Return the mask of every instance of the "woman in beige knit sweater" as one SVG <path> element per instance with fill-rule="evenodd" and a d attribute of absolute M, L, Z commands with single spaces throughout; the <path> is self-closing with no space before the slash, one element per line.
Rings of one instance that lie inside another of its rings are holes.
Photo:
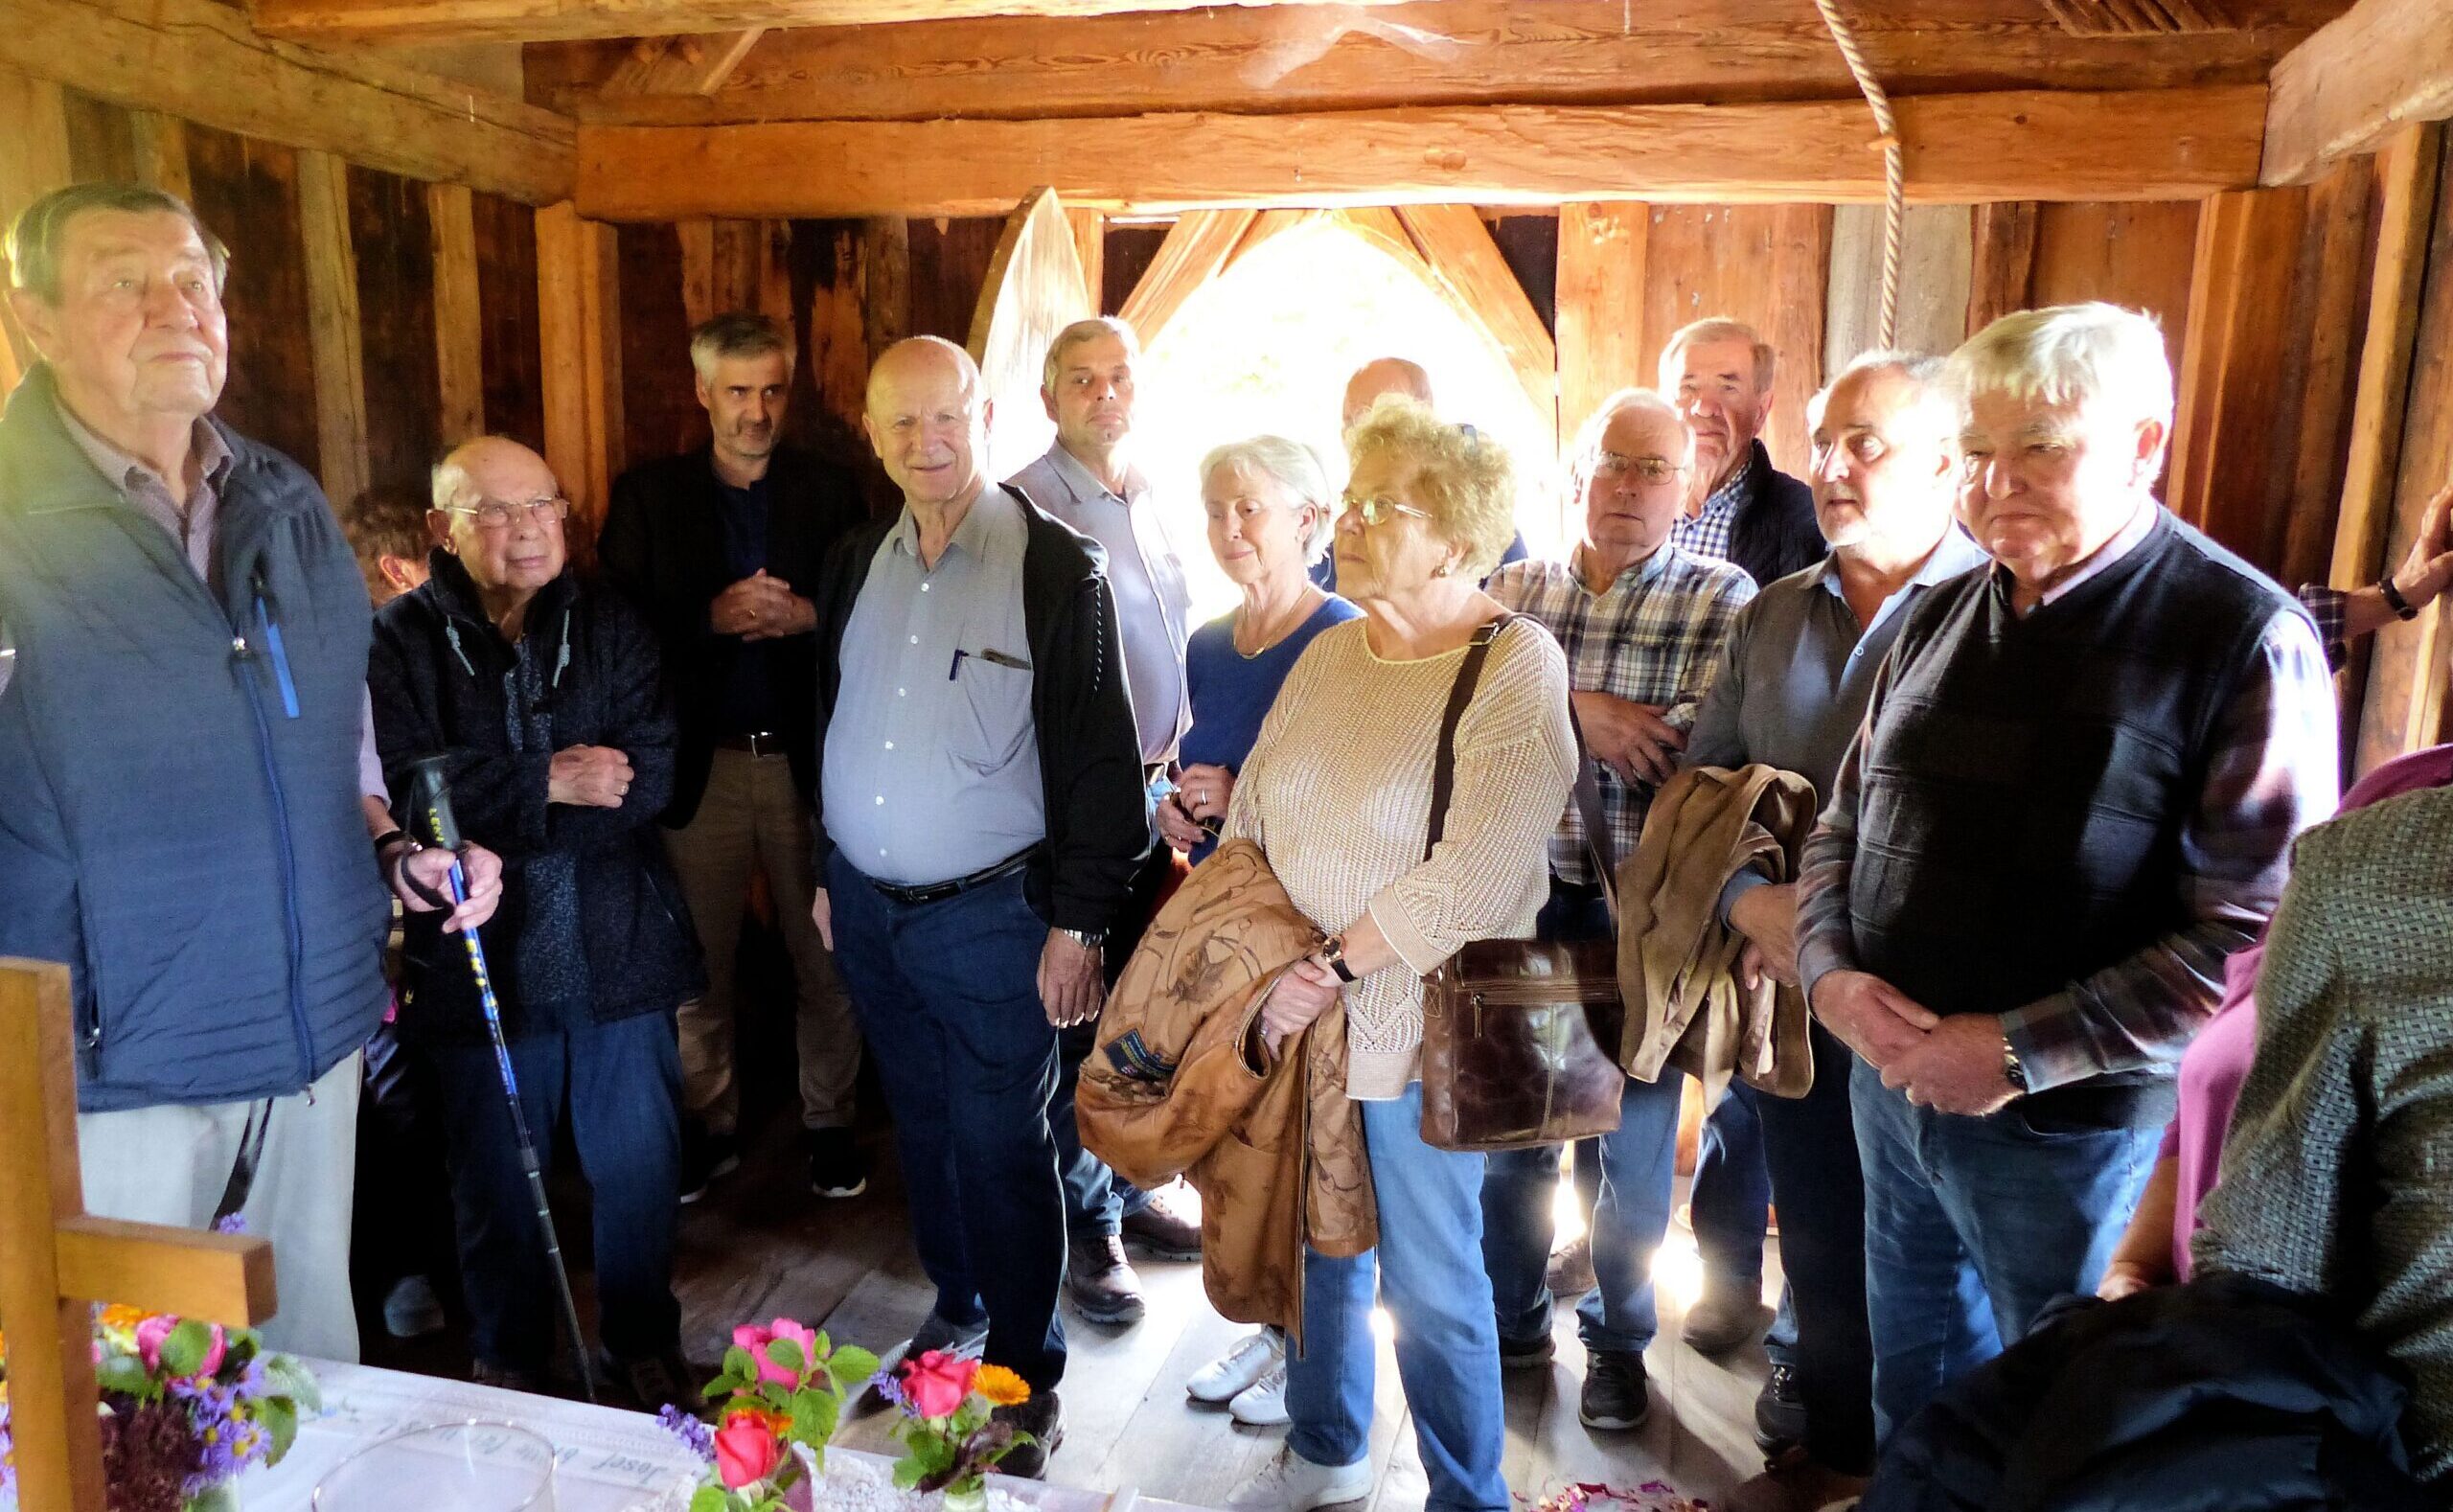
<path fill-rule="evenodd" d="M 1346 1093 L 1360 1103 L 1382 1227 L 1376 1269 L 1393 1321 L 1397 1361 L 1436 1512 L 1504 1512 L 1510 1501 L 1500 1468 L 1504 1436 L 1494 1306 L 1479 1241 L 1483 1157 L 1432 1149 L 1420 1136 L 1421 977 L 1472 939 L 1531 936 L 1547 883 L 1546 842 L 1565 809 L 1575 763 L 1563 652 L 1537 623 L 1519 618 L 1497 634 L 1456 734 L 1454 794 L 1439 844 L 1425 858 L 1434 750 L 1450 693 L 1474 633 L 1504 611 L 1477 586 L 1513 537 L 1514 476 L 1502 448 L 1408 401 L 1384 400 L 1347 437 L 1354 467 L 1335 538 L 1340 586 L 1366 615 L 1320 633 L 1288 676 L 1235 787 L 1226 833 L 1257 839 L 1295 905 L 1333 935 L 1321 953 L 1295 967 L 1263 1005 L 1264 1033 L 1276 1041 L 1306 1027 L 1343 994 L 1349 1041 Z M 1305 1354 L 1289 1362 L 1287 1448 L 1231 1504 L 1298 1512 L 1365 1496 L 1373 1382 L 1372 1265 L 1306 1266 Z"/>

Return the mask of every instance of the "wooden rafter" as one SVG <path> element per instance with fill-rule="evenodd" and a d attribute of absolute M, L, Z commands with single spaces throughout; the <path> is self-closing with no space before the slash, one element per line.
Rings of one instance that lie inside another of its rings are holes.
<path fill-rule="evenodd" d="M 1506 359 L 1536 412 L 1555 430 L 1557 412 L 1557 355 L 1554 340 L 1479 215 L 1468 205 L 1415 205 L 1399 208 L 1397 215 L 1418 250 L 1418 262 L 1426 279 Z"/>
<path fill-rule="evenodd" d="M 2043 0 L 2044 7 L 2068 34 L 2080 37 L 2118 35 L 2162 35 L 2239 30 L 2226 14 L 2220 0 Z"/>
<path fill-rule="evenodd" d="M 1367 203 L 1544 204 L 1574 199 L 1728 202 L 1867 202 L 1881 196 L 1881 174 L 1860 102 L 1704 106 L 1575 107 L 1502 106 L 1247 117 L 1162 115 L 1095 122 L 790 123 L 701 128 L 582 127 L 579 202 L 587 215 L 614 220 L 680 218 L 698 215 L 822 216 L 1002 214 L 1038 183 L 1058 181 L 1074 206 L 1143 210 Z M 2265 105 L 2261 86 L 2102 95 L 2041 92 L 1924 97 L 1897 102 L 1911 197 L 1922 201 L 2188 198 L 2254 182 Z"/>
<path fill-rule="evenodd" d="M 355 163 L 424 180 L 454 182 L 534 204 L 568 196 L 573 173 L 572 124 L 553 112 L 420 72 L 364 52 L 340 53 L 271 40 L 250 30 L 243 12 L 211 0 L 11 0 L 7 25 L 0 25 L 0 63 L 101 99 L 290 146 L 332 152 Z"/>
<path fill-rule="evenodd" d="M 2360 0 L 2281 58 L 2273 70 L 2260 180 L 2269 185 L 2304 182 L 2341 156 L 2373 150 L 2399 126 L 2453 118 L 2453 24 L 2444 0 Z"/>
<path fill-rule="evenodd" d="M 1210 0 L 621 0 L 612 4 L 571 0 L 252 0 L 251 12 L 259 29 L 271 35 L 326 42 L 382 43 L 499 41 L 529 42 L 598 37 L 677 34 L 747 27 L 851 27 L 996 15 L 1071 17 L 1184 11 Z M 1238 0 L 1245 5 L 1309 5 L 1327 0 Z M 1341 5 L 1380 6 L 1395 0 L 1335 0 Z"/>
<path fill-rule="evenodd" d="M 1193 292 L 1223 269 L 1251 228 L 1256 214 L 1250 210 L 1190 211 L 1177 220 L 1118 313 L 1147 348 Z"/>
<path fill-rule="evenodd" d="M 623 64 L 608 77 L 599 93 L 610 100 L 653 96 L 712 96 L 720 90 L 765 35 L 767 28 L 753 27 L 736 31 L 640 39 Z"/>

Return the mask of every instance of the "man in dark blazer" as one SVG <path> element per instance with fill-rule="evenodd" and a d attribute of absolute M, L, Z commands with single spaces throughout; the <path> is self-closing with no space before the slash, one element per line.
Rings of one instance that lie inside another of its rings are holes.
<path fill-rule="evenodd" d="M 865 514 L 849 475 L 781 441 L 795 355 L 788 331 L 761 313 L 725 313 L 701 324 L 690 340 L 698 399 L 711 420 L 710 446 L 632 469 L 615 483 L 598 552 L 606 580 L 635 602 L 656 630 L 680 726 L 674 796 L 662 816 L 667 845 L 707 959 L 709 990 L 679 1012 L 686 1129 L 681 1202 L 693 1202 L 738 1163 L 738 1095 L 734 1076 L 734 967 L 746 891 L 753 870 L 766 875 L 796 978 L 799 1088 L 812 1189 L 824 1197 L 853 1197 L 865 1188 L 865 1165 L 851 1133 L 860 1041 L 829 953 L 809 920 L 814 874 L 808 820 L 814 759 L 815 615 L 811 599 L 826 551 Z"/>

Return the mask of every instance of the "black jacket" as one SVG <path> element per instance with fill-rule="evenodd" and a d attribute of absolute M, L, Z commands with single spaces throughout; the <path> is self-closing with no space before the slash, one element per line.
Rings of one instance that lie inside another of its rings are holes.
<path fill-rule="evenodd" d="M 1815 517 L 1811 490 L 1805 482 L 1776 470 L 1761 441 L 1752 443 L 1753 460 L 1746 492 L 1731 521 L 1729 560 L 1751 575 L 1759 588 L 1820 561 L 1829 550 Z"/>
<path fill-rule="evenodd" d="M 597 549 L 602 575 L 644 614 L 655 631 L 680 732 L 672 795 L 662 819 L 671 828 L 688 824 L 701 800 L 711 762 L 718 703 L 742 641 L 713 632 L 709 605 L 734 579 L 725 560 L 719 518 L 722 504 L 708 447 L 633 467 L 615 482 Z M 768 573 L 813 600 L 829 548 L 867 516 L 852 478 L 809 452 L 778 446 L 768 470 L 769 520 Z M 811 791 L 815 635 L 767 641 L 773 700 L 796 784 Z"/>
<path fill-rule="evenodd" d="M 1029 880 L 1032 902 L 1054 927 L 1123 933 L 1138 928 L 1130 901 L 1135 877 L 1154 842 L 1135 722 L 1124 676 L 1120 635 L 1100 547 L 1034 506 L 1020 491 L 1005 488 L 1024 513 L 1027 536 L 1022 570 L 1023 613 L 1033 667 L 1032 714 L 1043 786 L 1048 842 Z M 817 604 L 819 633 L 815 758 L 822 769 L 824 739 L 841 682 L 840 655 L 844 630 L 877 551 L 901 516 L 872 522 L 840 541 L 830 557 Z M 814 783 L 815 858 L 820 886 L 834 844 L 825 828 L 822 783 Z"/>
<path fill-rule="evenodd" d="M 437 549 L 430 582 L 378 612 L 370 675 L 378 749 L 394 798 L 405 803 L 411 760 L 443 753 L 455 814 L 467 838 L 498 853 L 505 862 L 505 892 L 495 916 L 481 931 L 509 1033 L 521 1029 L 516 941 L 523 925 L 522 862 L 547 851 L 577 854 L 580 919 L 598 1022 L 673 1009 L 705 986 L 699 947 L 653 820 L 670 798 L 675 767 L 675 725 L 660 685 L 654 638 L 647 624 L 618 596 L 582 584 L 567 572 L 540 590 L 527 611 L 526 630 L 548 653 L 553 751 L 583 744 L 620 748 L 632 763 L 633 782 L 620 808 L 548 804 L 549 751 L 516 751 L 510 743 L 507 677 L 516 653 L 481 611 L 470 578 L 456 557 Z M 462 940 L 441 932 L 439 913 L 410 913 L 405 924 L 401 1025 L 403 1035 L 467 1039 L 484 1034 L 479 999 Z"/>
<path fill-rule="evenodd" d="M 2075 1301 L 2006 1352 L 1951 1386 L 1891 1435 L 1859 1512 L 2246 1512 L 2330 1508 L 2391 1512 L 2442 1506 L 2413 1479 L 2397 1431 L 2408 1391 L 2380 1349 L 2326 1317 L 2322 1304 L 2241 1276 L 2215 1276 L 2107 1303 Z"/>

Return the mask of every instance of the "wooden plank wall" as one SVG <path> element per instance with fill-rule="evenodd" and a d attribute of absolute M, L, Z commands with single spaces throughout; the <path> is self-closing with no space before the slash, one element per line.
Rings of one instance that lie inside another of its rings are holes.
<path fill-rule="evenodd" d="M 72 178 L 144 178 L 188 194 L 202 219 L 233 249 L 226 299 L 232 356 L 219 414 L 238 430 L 285 452 L 321 477 L 356 477 L 355 463 L 337 474 L 328 464 L 318 417 L 332 408 L 318 379 L 309 247 L 300 152 L 288 147 L 126 108 L 66 90 L 60 96 Z M 444 446 L 461 437 L 446 433 L 436 321 L 435 237 L 426 184 L 350 164 L 338 214 L 321 218 L 329 236 L 346 224 L 347 261 L 321 249 L 323 269 L 354 275 L 355 288 L 328 287 L 329 308 L 356 307 L 356 424 L 363 424 L 364 486 L 425 492 L 429 468 Z M 531 208 L 483 193 L 470 195 L 481 317 L 483 418 L 496 429 L 541 446 L 536 248 Z M 346 343 L 328 343 L 327 366 Z"/>

